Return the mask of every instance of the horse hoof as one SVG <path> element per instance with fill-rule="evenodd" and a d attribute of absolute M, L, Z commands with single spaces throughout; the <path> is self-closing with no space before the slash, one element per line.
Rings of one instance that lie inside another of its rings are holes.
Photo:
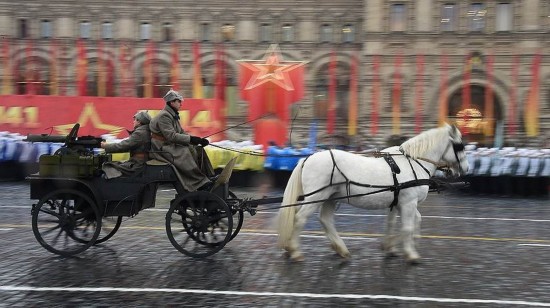
<path fill-rule="evenodd" d="M 303 255 L 297 255 L 299 256 L 291 257 L 292 261 L 297 262 L 303 262 L 305 259 Z"/>
<path fill-rule="evenodd" d="M 407 263 L 410 265 L 417 265 L 421 264 L 420 258 L 415 258 L 413 259 L 407 259 Z"/>
<path fill-rule="evenodd" d="M 386 252 L 385 257 L 386 259 L 390 259 L 398 257 L 398 254 L 396 252 L 390 251 L 388 252 Z"/>
<path fill-rule="evenodd" d="M 340 256 L 345 259 L 349 259 L 351 258 L 351 254 L 348 252 L 346 253 L 339 253 Z"/>

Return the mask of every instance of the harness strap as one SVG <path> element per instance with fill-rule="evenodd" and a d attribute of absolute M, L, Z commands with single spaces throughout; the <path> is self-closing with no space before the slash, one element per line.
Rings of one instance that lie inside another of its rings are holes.
<path fill-rule="evenodd" d="M 326 200 L 333 200 L 348 199 L 348 203 L 351 197 L 363 196 L 388 191 L 394 191 L 394 198 L 390 206 L 390 212 L 398 203 L 398 198 L 400 190 L 412 187 L 430 185 L 430 179 L 419 179 L 410 161 L 412 159 L 423 168 L 431 178 L 431 173 L 421 164 L 417 160 L 402 152 L 402 154 L 397 154 L 407 157 L 410 166 L 415 178 L 414 180 L 408 181 L 400 184 L 397 179 L 397 175 L 401 171 L 392 156 L 397 155 L 388 153 L 378 152 L 376 157 L 383 157 L 388 164 L 392 173 L 393 182 L 393 186 L 381 185 L 375 185 L 360 183 L 354 181 L 350 181 L 348 177 L 341 171 L 337 164 L 332 150 L 328 150 L 331 156 L 331 159 L 333 163 L 330 182 L 329 184 L 306 194 L 301 195 L 299 198 L 304 198 L 315 194 L 325 189 L 334 185 L 339 185 L 346 184 L 346 197 L 330 198 Z M 378 188 L 379 190 L 372 192 L 363 194 L 351 195 L 351 185 L 372 188 Z M 344 177 L 345 181 L 334 183 L 334 173 L 336 169 Z M 305 159 L 302 167 L 305 163 Z"/>
<path fill-rule="evenodd" d="M 394 194 L 394 198 L 391 204 L 390 205 L 390 211 L 393 210 L 394 206 L 398 204 L 398 198 L 400 190 L 399 184 L 397 180 L 397 176 L 396 175 L 400 173 L 400 169 L 391 155 L 383 155 L 384 160 L 386 161 L 389 166 L 391 171 L 394 184 L 393 189 Z"/>

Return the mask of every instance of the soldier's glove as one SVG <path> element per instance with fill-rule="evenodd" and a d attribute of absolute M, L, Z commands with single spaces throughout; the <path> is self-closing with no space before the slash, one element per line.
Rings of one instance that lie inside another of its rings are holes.
<path fill-rule="evenodd" d="M 207 139 L 195 136 L 190 136 L 190 144 L 195 145 L 200 145 L 204 147 L 208 145 L 209 145 L 209 141 Z"/>

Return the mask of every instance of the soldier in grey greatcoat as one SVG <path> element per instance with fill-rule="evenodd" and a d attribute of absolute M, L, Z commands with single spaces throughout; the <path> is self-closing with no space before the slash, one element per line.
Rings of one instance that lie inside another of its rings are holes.
<path fill-rule="evenodd" d="M 173 164 L 177 170 L 182 186 L 189 191 L 194 191 L 200 189 L 210 189 L 212 182 L 209 177 L 214 176 L 214 171 L 206 154 L 203 148 L 210 143 L 207 139 L 190 135 L 185 132 L 181 126 L 178 112 L 184 99 L 178 92 L 170 89 L 163 98 L 166 104 L 165 108 L 162 110 L 151 120 L 150 127 L 152 139 L 152 158 Z"/>
<path fill-rule="evenodd" d="M 105 178 L 109 179 L 125 175 L 131 175 L 142 170 L 145 163 L 149 158 L 149 153 L 151 146 L 151 135 L 149 125 L 151 118 L 149 114 L 145 111 L 140 111 L 134 115 L 134 130 L 130 132 L 129 138 L 117 143 L 111 143 L 101 142 L 101 146 L 105 151 L 107 153 L 117 153 L 130 152 L 130 158 L 128 161 L 120 162 L 108 162 L 103 164 L 102 169 L 105 173 Z"/>

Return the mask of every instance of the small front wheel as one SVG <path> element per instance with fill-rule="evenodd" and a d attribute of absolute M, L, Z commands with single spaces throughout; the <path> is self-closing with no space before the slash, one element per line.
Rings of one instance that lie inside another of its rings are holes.
<path fill-rule="evenodd" d="M 166 229 L 168 237 L 173 246 L 185 255 L 196 258 L 202 258 L 213 254 L 221 250 L 230 239 L 232 234 L 233 219 L 231 210 L 227 204 L 221 198 L 207 191 L 194 191 L 178 197 L 172 201 L 171 205 L 166 217 Z"/>
<path fill-rule="evenodd" d="M 33 207 L 32 214 L 32 227 L 35 237 L 41 245 L 49 251 L 62 256 L 70 256 L 75 255 L 84 251 L 94 244 L 98 237 L 101 229 L 101 215 L 96 205 L 89 196 L 79 191 L 71 189 L 64 189 L 51 192 L 45 196 Z"/>

